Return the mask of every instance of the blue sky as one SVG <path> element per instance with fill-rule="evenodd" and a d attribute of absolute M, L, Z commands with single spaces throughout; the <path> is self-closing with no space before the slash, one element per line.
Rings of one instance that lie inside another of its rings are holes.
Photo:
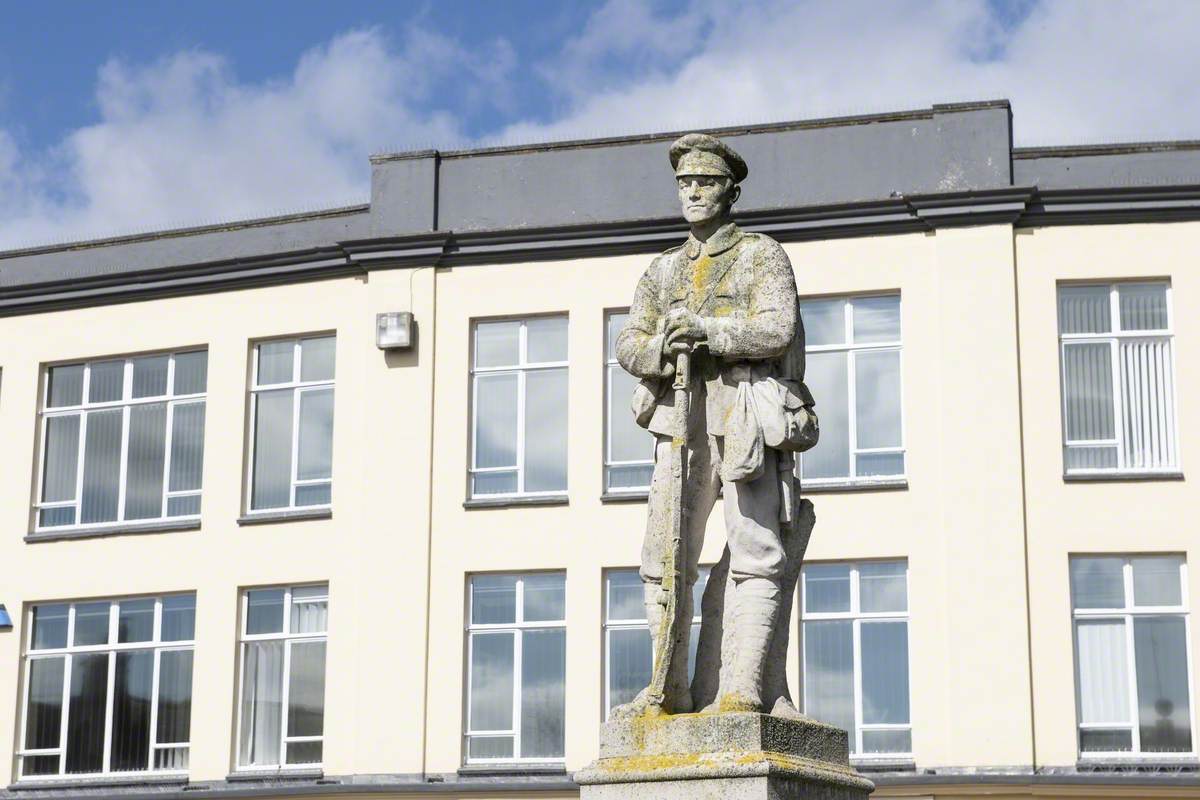
<path fill-rule="evenodd" d="M 0 248 L 363 201 L 368 194 L 367 154 L 385 150 L 617 134 L 911 108 L 938 102 L 1008 97 L 1013 103 L 1018 145 L 1200 137 L 1200 4 L 1191 0 L 739 0 L 519 0 L 410 2 L 213 2 L 9 3 L 0 24 Z"/>

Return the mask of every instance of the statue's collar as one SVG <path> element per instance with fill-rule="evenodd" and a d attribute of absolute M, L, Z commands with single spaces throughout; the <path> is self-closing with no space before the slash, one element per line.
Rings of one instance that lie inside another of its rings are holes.
<path fill-rule="evenodd" d="M 709 237 L 706 243 L 701 243 L 693 235 L 689 234 L 685 250 L 689 258 L 693 260 L 699 257 L 706 244 L 708 256 L 716 256 L 730 249 L 740 242 L 744 235 L 738 226 L 732 222 L 727 222 Z"/>

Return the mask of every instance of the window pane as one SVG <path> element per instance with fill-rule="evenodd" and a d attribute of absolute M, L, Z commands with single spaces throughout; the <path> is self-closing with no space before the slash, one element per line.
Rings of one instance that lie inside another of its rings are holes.
<path fill-rule="evenodd" d="M 299 507 L 303 506 L 326 505 L 330 504 L 331 500 L 331 485 L 327 483 L 318 484 L 304 485 L 296 487 L 296 505 Z"/>
<path fill-rule="evenodd" d="M 869 731 L 865 730 L 862 735 L 863 741 L 863 752 L 867 754 L 896 753 L 910 753 L 912 749 L 911 742 L 911 730 L 881 730 Z"/>
<path fill-rule="evenodd" d="M 1123 573 L 1123 559 L 1114 557 L 1087 557 L 1070 559 L 1070 574 L 1074 608 L 1079 609 L 1102 608 L 1125 608 Z"/>
<path fill-rule="evenodd" d="M 162 641 L 186 641 L 194 639 L 195 617 L 195 595 L 177 595 L 162 598 L 162 630 L 161 637 Z"/>
<path fill-rule="evenodd" d="M 84 368 L 82 364 L 49 368 L 49 374 L 48 407 L 55 407 L 80 405 L 82 401 L 82 391 Z"/>
<path fill-rule="evenodd" d="M 161 652 L 160 665 L 156 742 L 161 743 L 189 742 L 190 738 L 190 720 L 193 665 L 193 652 L 189 650 Z"/>
<path fill-rule="evenodd" d="M 319 736 L 323 734 L 325 678 L 326 642 L 296 642 L 292 644 L 290 661 L 288 731 L 288 736 Z"/>
<path fill-rule="evenodd" d="M 653 436 L 646 430 L 637 425 L 630 407 L 631 399 L 639 380 L 618 366 L 609 366 L 608 370 L 609 378 L 608 415 L 609 435 L 609 448 L 608 457 L 610 461 L 647 461 L 653 459 L 654 441 Z"/>
<path fill-rule="evenodd" d="M 163 514 L 163 484 L 165 460 L 167 408 L 165 402 L 130 407 L 129 440 L 127 450 L 127 481 L 125 501 L 125 520 L 160 518 Z"/>
<path fill-rule="evenodd" d="M 836 612 L 850 612 L 850 567 L 844 564 L 812 564 L 804 567 L 805 613 Z"/>
<path fill-rule="evenodd" d="M 1115 430 L 1113 418 L 1113 382 L 1110 345 L 1106 343 L 1082 343 L 1064 346 L 1064 390 L 1066 410 L 1067 438 L 1072 441 L 1106 439 L 1115 438 Z"/>
<path fill-rule="evenodd" d="M 530 319 L 526 324 L 527 346 L 527 363 L 559 362 L 567 360 L 568 319 L 561 316 Z"/>
<path fill-rule="evenodd" d="M 906 581 L 906 565 L 901 562 L 872 562 L 862 564 L 859 568 L 860 610 L 864 612 L 902 612 L 907 610 Z"/>
<path fill-rule="evenodd" d="M 470 669 L 471 703 L 469 711 L 469 729 L 478 731 L 497 730 L 511 730 L 513 725 L 514 649 L 514 632 L 471 634 L 471 660 Z"/>
<path fill-rule="evenodd" d="M 157 748 L 154 753 L 155 769 L 168 770 L 187 771 L 189 764 L 189 747 L 180 747 L 178 748 Z"/>
<path fill-rule="evenodd" d="M 147 642 L 153 640 L 155 603 L 153 598 L 119 601 L 118 608 L 118 643 Z"/>
<path fill-rule="evenodd" d="M 856 475 L 860 477 L 899 476 L 904 475 L 904 453 L 870 453 L 855 455 Z"/>
<path fill-rule="evenodd" d="M 54 502 L 75 500 L 76 491 L 79 437 L 81 416 L 77 414 L 47 418 L 45 456 L 42 497 L 42 502 Z"/>
<path fill-rule="evenodd" d="M 817 412 L 820 419 L 821 433 L 817 445 L 802 455 L 802 478 L 844 478 L 850 476 L 849 449 L 849 418 L 847 366 L 847 354 L 843 352 L 828 353 L 809 353 L 807 359 L 806 383 L 819 401 Z"/>
<path fill-rule="evenodd" d="M 206 409 L 204 402 L 175 405 L 173 412 L 171 446 L 171 462 L 169 487 L 171 491 L 199 490 L 201 486 L 203 463 L 203 446 Z"/>
<path fill-rule="evenodd" d="M 124 361 L 110 361 L 90 364 L 88 399 L 90 403 L 117 401 L 123 399 Z"/>
<path fill-rule="evenodd" d="M 610 630 L 608 638 L 608 653 L 609 709 L 633 700 L 637 693 L 649 685 L 652 668 L 652 645 L 649 630 L 644 625 L 639 628 Z"/>
<path fill-rule="evenodd" d="M 65 771 L 70 774 L 101 772 L 103 765 L 109 655 L 105 653 L 77 655 L 72 657 L 66 757 Z"/>
<path fill-rule="evenodd" d="M 287 744 L 287 764 L 306 764 L 321 763 L 323 756 L 323 743 L 319 741 L 311 741 L 307 742 L 292 742 Z"/>
<path fill-rule="evenodd" d="M 117 652 L 114 688 L 112 734 L 110 753 L 110 771 L 145 771 L 149 766 L 150 728 L 154 651 Z"/>
<path fill-rule="evenodd" d="M 1130 713 L 1125 628 L 1122 619 L 1112 620 L 1080 620 L 1076 622 L 1077 665 L 1079 681 L 1080 722 L 1085 723 L 1117 723 L 1131 721 Z"/>
<path fill-rule="evenodd" d="M 564 752 L 565 696 L 565 630 L 560 628 L 548 630 L 530 630 L 522 633 L 521 724 L 521 757 L 528 758 L 544 757 L 553 758 L 562 757 Z"/>
<path fill-rule="evenodd" d="M 68 525 L 73 525 L 75 522 L 75 509 L 71 506 L 67 506 L 40 510 L 38 516 L 38 525 L 45 528 Z"/>
<path fill-rule="evenodd" d="M 648 489 L 652 479 L 653 471 L 653 464 L 642 466 L 623 466 L 606 468 L 607 480 L 607 486 L 610 491 L 628 491 L 636 489 Z"/>
<path fill-rule="evenodd" d="M 1117 467 L 1117 448 L 1114 444 L 1109 446 L 1091 447 L 1067 446 L 1065 450 L 1065 465 L 1067 470 L 1082 469 L 1111 469 Z"/>
<path fill-rule="evenodd" d="M 1180 577 L 1181 557 L 1136 557 L 1131 559 L 1133 580 L 1134 606 L 1177 606 L 1182 604 Z"/>
<path fill-rule="evenodd" d="M 565 619 L 565 584 L 563 575 L 532 575 L 524 578 L 523 594 L 524 598 L 523 618 L 525 622 L 542 621 L 553 621 Z"/>
<path fill-rule="evenodd" d="M 1171 343 L 1169 339 L 1122 341 L 1119 346 L 1119 359 L 1122 412 L 1121 422 L 1124 434 L 1125 467 L 1151 469 L 1175 466 L 1174 406 Z"/>
<path fill-rule="evenodd" d="M 1133 622 L 1141 750 L 1145 752 L 1187 752 L 1191 750 L 1191 739 L 1185 622 L 1181 616 L 1135 618 Z"/>
<path fill-rule="evenodd" d="M 566 368 L 529 372 L 526 377 L 525 420 L 525 492 L 561 491 L 567 488 L 567 373 Z"/>
<path fill-rule="evenodd" d="M 841 299 L 801 301 L 800 308 L 807 346 L 839 344 L 845 343 L 845 301 Z"/>
<path fill-rule="evenodd" d="M 480 323 L 476 325 L 475 352 L 475 367 L 512 366 L 519 363 L 519 346 L 520 322 L 513 321 Z"/>
<path fill-rule="evenodd" d="M 324 586 L 312 586 L 308 587 L 297 587 L 292 590 L 292 598 L 290 628 L 291 633 L 321 633 L 327 630 L 328 589 Z"/>
<path fill-rule="evenodd" d="M 300 407 L 297 478 L 301 480 L 327 478 L 331 477 L 334 389 L 322 389 L 314 391 L 305 391 L 300 394 Z"/>
<path fill-rule="evenodd" d="M 207 351 L 194 351 L 175 355 L 174 394 L 180 395 L 206 392 L 207 365 Z"/>
<path fill-rule="evenodd" d="M 293 403 L 294 393 L 290 390 L 260 392 L 256 398 L 253 487 L 251 504 L 253 509 L 277 508 L 289 506 L 291 501 L 291 454 L 293 419 Z"/>
<path fill-rule="evenodd" d="M 1084 752 L 1128 752 L 1132 750 L 1132 735 L 1130 730 L 1093 730 L 1080 730 L 1080 749 Z"/>
<path fill-rule="evenodd" d="M 607 617 L 608 621 L 625 620 L 642 620 L 646 618 L 644 602 L 643 583 L 637 570 L 612 571 L 608 575 L 608 592 Z"/>
<path fill-rule="evenodd" d="M 56 604 L 52 605 L 38 605 L 33 607 L 33 634 L 32 649 L 37 650 L 41 649 L 58 648 L 67 646 L 68 619 L 69 606 L 65 604 Z"/>
<path fill-rule="evenodd" d="M 333 380 L 335 375 L 336 345 L 335 336 L 324 337 L 301 340 L 301 381 Z"/>
<path fill-rule="evenodd" d="M 900 330 L 900 298 L 896 296 L 855 298 L 851 301 L 852 313 L 853 336 L 855 344 L 899 341 L 901 337 Z"/>
<path fill-rule="evenodd" d="M 49 756 L 28 756 L 22 757 L 22 777 L 28 777 L 59 774 L 60 764 L 60 755 L 51 755 Z"/>
<path fill-rule="evenodd" d="M 110 603 L 106 601 L 95 603 L 83 603 L 75 605 L 75 616 L 73 646 L 101 645 L 109 643 Z"/>
<path fill-rule="evenodd" d="M 167 503 L 167 517 L 194 516 L 200 514 L 200 495 L 188 495 L 184 496 L 169 497 Z"/>
<path fill-rule="evenodd" d="M 283 632 L 284 589 L 265 589 L 247 591 L 247 610 L 246 631 L 248 635 Z"/>
<path fill-rule="evenodd" d="M 511 758 L 513 754 L 513 736 L 490 737 L 470 737 L 468 753 L 468 757 L 472 759 L 480 759 Z"/>
<path fill-rule="evenodd" d="M 862 683 L 863 724 L 904 724 L 909 722 L 908 641 L 906 622 L 863 622 L 860 627 Z"/>
<path fill-rule="evenodd" d="M 133 359 L 132 398 L 159 397 L 168 394 L 167 388 L 168 368 L 170 357 L 165 355 Z"/>
<path fill-rule="evenodd" d="M 28 706 L 26 711 L 25 744 L 26 750 L 59 748 L 62 716 L 63 683 L 65 674 L 65 657 L 42 658 L 28 661 Z"/>
<path fill-rule="evenodd" d="M 1142 330 L 1163 330 L 1169 328 L 1166 297 L 1166 284 L 1123 284 L 1118 286 L 1118 298 L 1121 328 L 1125 331 Z"/>
<path fill-rule="evenodd" d="M 478 624 L 513 623 L 516 619 L 516 576 L 480 575 L 472 578 L 471 583 L 472 598 L 471 609 L 471 623 Z"/>
<path fill-rule="evenodd" d="M 257 385 L 264 385 L 292 382 L 294 373 L 294 360 L 296 343 L 292 341 L 275 341 L 258 344 L 258 366 Z"/>
<path fill-rule="evenodd" d="M 475 467 L 482 468 L 516 466 L 518 389 L 518 375 L 514 373 L 476 375 Z"/>
<path fill-rule="evenodd" d="M 857 447 L 863 449 L 901 446 L 900 351 L 880 352 L 859 352 L 855 357 L 856 416 L 857 428 Z"/>
<path fill-rule="evenodd" d="M 825 722 L 847 730 L 850 734 L 850 750 L 855 751 L 854 712 L 853 648 L 852 625 L 850 621 L 803 622 L 805 713 Z"/>
<path fill-rule="evenodd" d="M 1060 333 L 1106 333 L 1112 331 L 1109 290 L 1108 286 L 1063 286 L 1058 289 L 1059 319 Z"/>
<path fill-rule="evenodd" d="M 274 765 L 279 763 L 281 740 L 284 641 L 262 641 L 246 643 L 242 691 L 241 724 L 239 764 L 246 766 Z"/>
<path fill-rule="evenodd" d="M 612 313 L 607 316 L 606 327 L 606 359 L 612 361 L 616 361 L 616 343 L 621 331 L 625 325 L 628 319 L 628 313 Z"/>
<path fill-rule="evenodd" d="M 120 409 L 90 413 L 87 418 L 82 492 L 81 523 L 90 523 L 116 521 L 117 517 L 123 420 L 123 413 Z"/>

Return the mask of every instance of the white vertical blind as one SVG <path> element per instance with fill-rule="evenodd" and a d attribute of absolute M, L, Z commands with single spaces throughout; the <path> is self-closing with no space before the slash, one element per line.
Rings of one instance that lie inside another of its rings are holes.
<path fill-rule="evenodd" d="M 1153 469 L 1175 465 L 1173 386 L 1171 343 L 1170 339 L 1135 339 L 1120 342 L 1120 357 L 1124 444 L 1124 463 L 1128 468 Z"/>
<path fill-rule="evenodd" d="M 1076 628 L 1078 660 L 1080 707 L 1080 722 L 1085 723 L 1121 723 L 1130 721 L 1129 682 L 1127 667 L 1125 624 L 1123 620 L 1078 620 Z"/>

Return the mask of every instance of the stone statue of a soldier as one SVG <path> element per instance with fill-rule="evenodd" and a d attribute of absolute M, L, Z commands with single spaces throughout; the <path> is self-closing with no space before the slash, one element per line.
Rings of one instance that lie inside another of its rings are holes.
<path fill-rule="evenodd" d="M 817 433 L 812 399 L 803 385 L 804 347 L 795 280 L 788 257 L 778 243 L 766 235 L 742 231 L 729 217 L 749 169 L 743 159 L 722 141 L 706 134 L 687 134 L 669 148 L 684 216 L 692 229 L 686 243 L 657 256 L 639 281 L 627 322 L 616 343 L 617 358 L 624 369 L 642 379 L 632 403 L 639 422 L 655 434 L 657 442 L 641 568 L 647 615 L 657 651 L 669 647 L 664 689 L 656 694 L 648 690 L 612 713 L 618 718 L 650 713 L 681 713 L 695 710 L 688 674 L 689 624 L 676 625 L 670 642 L 658 641 L 665 608 L 664 586 L 675 592 L 678 618 L 691 621 L 692 592 L 707 520 L 721 491 L 728 542 L 728 589 L 710 586 L 707 595 L 724 602 L 719 684 L 716 696 L 696 696 L 713 711 L 780 711 L 780 702 L 793 712 L 782 672 L 792 592 L 811 521 L 811 504 L 801 507 L 796 490 L 793 453 L 815 445 Z M 680 581 L 663 581 L 672 545 L 672 456 L 684 445 L 683 507 Z M 690 374 L 681 406 L 688 409 L 685 424 L 676 413 L 672 384 L 680 353 L 687 353 Z M 772 686 L 764 687 L 764 675 L 772 658 L 779 660 Z M 695 682 L 716 687 L 717 676 L 700 674 Z"/>

